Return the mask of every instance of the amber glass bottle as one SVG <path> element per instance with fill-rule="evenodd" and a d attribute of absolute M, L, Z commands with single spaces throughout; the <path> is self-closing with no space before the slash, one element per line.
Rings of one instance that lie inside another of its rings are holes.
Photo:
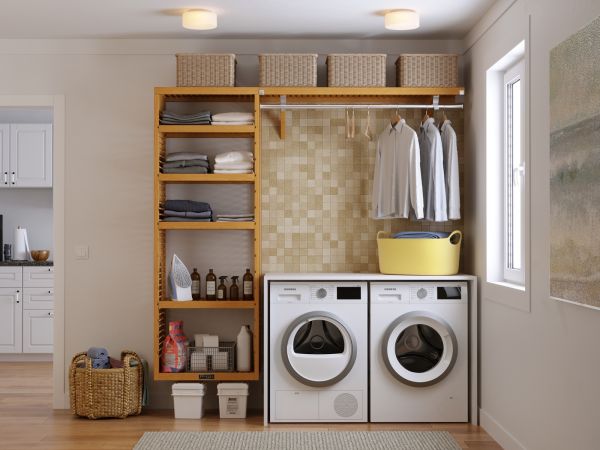
<path fill-rule="evenodd" d="M 243 299 L 246 300 L 253 300 L 253 276 L 249 269 L 246 269 L 246 272 L 243 277 Z"/>
<path fill-rule="evenodd" d="M 219 279 L 220 279 L 220 283 L 218 287 L 217 288 L 217 300 L 226 300 L 227 296 L 227 288 L 225 282 L 227 280 L 227 276 L 220 276 Z"/>
<path fill-rule="evenodd" d="M 216 300 L 217 295 L 217 276 L 213 273 L 213 269 L 209 269 L 209 272 L 206 277 L 206 300 Z"/>
<path fill-rule="evenodd" d="M 238 287 L 237 281 L 239 278 L 239 276 L 232 276 L 231 279 L 232 279 L 232 283 L 230 287 L 230 300 L 239 300 L 239 285 Z"/>
<path fill-rule="evenodd" d="M 200 275 L 197 271 L 197 268 L 195 268 L 194 267 L 192 275 L 191 273 L 192 284 L 191 288 L 192 292 L 192 296 L 193 300 L 199 300 L 201 297 L 201 279 Z"/>

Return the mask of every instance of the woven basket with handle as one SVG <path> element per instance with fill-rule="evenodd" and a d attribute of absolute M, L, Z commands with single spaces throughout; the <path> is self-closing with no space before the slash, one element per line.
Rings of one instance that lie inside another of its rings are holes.
<path fill-rule="evenodd" d="M 92 419 L 113 417 L 114 418 L 124 418 L 131 415 L 141 414 L 142 404 L 143 374 L 142 361 L 136 353 L 129 351 L 122 351 L 121 358 L 124 368 L 100 369 L 92 369 L 92 361 L 84 352 L 76 354 L 72 360 L 70 370 L 70 404 L 72 413 Z M 132 366 L 133 361 L 138 363 Z"/>

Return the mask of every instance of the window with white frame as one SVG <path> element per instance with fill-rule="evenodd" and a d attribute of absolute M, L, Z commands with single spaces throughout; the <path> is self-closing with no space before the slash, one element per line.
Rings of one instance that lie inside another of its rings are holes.
<path fill-rule="evenodd" d="M 503 123 L 503 180 L 503 230 L 502 234 L 503 244 L 503 271 L 504 281 L 519 284 L 524 284 L 523 242 L 524 219 L 525 215 L 523 209 L 524 205 L 525 187 L 524 178 L 526 169 L 524 160 L 522 124 L 523 118 L 523 84 L 524 64 L 521 60 L 504 72 L 503 81 L 503 102 L 504 106 Z"/>

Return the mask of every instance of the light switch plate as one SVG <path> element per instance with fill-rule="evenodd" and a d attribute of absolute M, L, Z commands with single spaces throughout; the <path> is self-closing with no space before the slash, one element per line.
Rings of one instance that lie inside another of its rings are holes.
<path fill-rule="evenodd" d="M 82 260 L 86 260 L 89 259 L 89 246 L 85 245 L 79 245 L 75 247 L 75 251 L 76 259 Z"/>

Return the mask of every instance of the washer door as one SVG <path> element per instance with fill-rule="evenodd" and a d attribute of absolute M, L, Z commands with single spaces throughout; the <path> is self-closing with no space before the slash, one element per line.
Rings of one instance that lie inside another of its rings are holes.
<path fill-rule="evenodd" d="M 356 357 L 356 340 L 349 328 L 336 316 L 327 312 L 317 311 L 302 315 L 292 322 L 284 334 L 281 349 L 283 362 L 289 373 L 296 379 L 305 385 L 318 387 L 332 385 L 343 379 L 353 367 Z"/>
<path fill-rule="evenodd" d="M 414 311 L 401 316 L 392 323 L 386 331 L 382 345 L 383 360 L 392 375 L 405 384 L 413 386 L 427 386 L 435 384 L 442 380 L 452 369 L 456 361 L 458 349 L 455 334 L 449 325 L 442 319 L 430 313 Z"/>

